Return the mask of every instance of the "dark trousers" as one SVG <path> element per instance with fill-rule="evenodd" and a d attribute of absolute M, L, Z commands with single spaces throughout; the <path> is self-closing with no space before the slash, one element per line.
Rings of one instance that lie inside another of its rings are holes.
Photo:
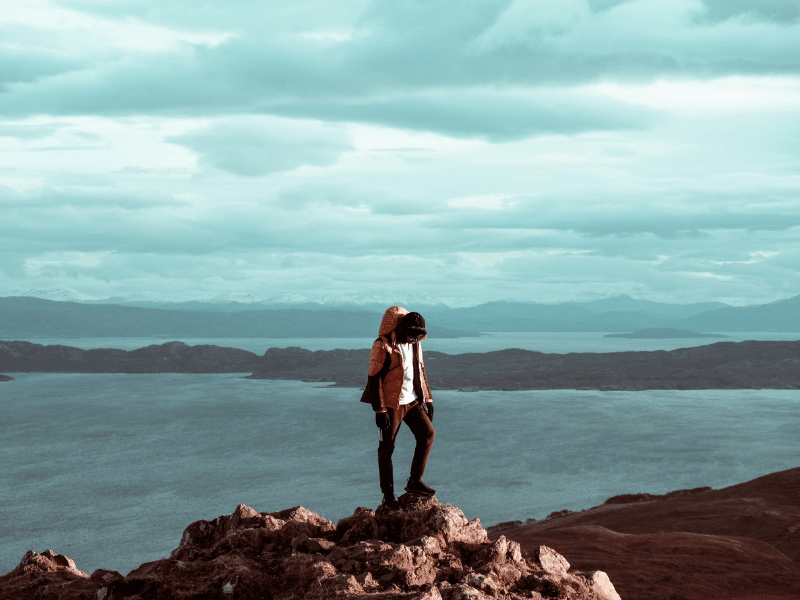
<path fill-rule="evenodd" d="M 391 424 L 391 428 L 383 431 L 378 450 L 379 477 L 381 490 L 384 494 L 393 493 L 393 474 L 392 455 L 394 450 L 396 437 L 402 422 L 406 423 L 416 439 L 416 445 L 411 467 L 410 480 L 421 480 L 425 469 L 429 453 L 435 436 L 435 432 L 430 420 L 419 401 L 415 400 L 412 404 L 400 405 L 396 410 L 388 409 Z"/>

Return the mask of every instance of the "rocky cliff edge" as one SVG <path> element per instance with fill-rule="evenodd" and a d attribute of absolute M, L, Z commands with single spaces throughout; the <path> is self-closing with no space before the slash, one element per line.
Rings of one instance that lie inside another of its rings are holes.
<path fill-rule="evenodd" d="M 227 598 L 239 600 L 260 599 L 340 598 L 369 599 L 479 600 L 489 598 L 528 599 L 616 600 L 620 598 L 604 571 L 572 572 L 566 558 L 546 546 L 539 546 L 526 556 L 519 544 L 502 536 L 492 542 L 478 519 L 469 521 L 456 506 L 407 494 L 400 498 L 402 510 L 357 508 L 352 516 L 343 519 L 336 525 L 301 507 L 265 514 L 240 504 L 232 514 L 192 523 L 184 532 L 179 545 L 168 558 L 146 563 L 124 576 L 117 572 L 100 569 L 89 575 L 78 570 L 70 558 L 47 550 L 41 554 L 30 550 L 14 570 L 0 578 L 0 598 L 78 600 Z"/>

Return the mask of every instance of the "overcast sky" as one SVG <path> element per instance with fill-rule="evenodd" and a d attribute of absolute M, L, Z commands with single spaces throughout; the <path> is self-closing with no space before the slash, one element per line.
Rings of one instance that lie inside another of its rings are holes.
<path fill-rule="evenodd" d="M 255 299 L 285 295 L 437 299 L 457 305 L 512 298 L 551 302 L 622 294 L 665 302 L 720 301 L 742 305 L 768 302 L 800 294 L 800 2 L 787 0 L 285 0 L 3 0 L 0 21 L 0 295 L 36 295 L 58 299 L 126 297 L 172 300 L 226 298 Z"/>

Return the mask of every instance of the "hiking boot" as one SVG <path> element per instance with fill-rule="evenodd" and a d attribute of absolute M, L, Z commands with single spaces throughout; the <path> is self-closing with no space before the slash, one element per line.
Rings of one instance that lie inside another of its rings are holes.
<path fill-rule="evenodd" d="M 395 510 L 400 510 L 400 505 L 398 501 L 395 497 L 393 493 L 388 494 L 384 494 L 383 503 L 388 509 Z"/>
<path fill-rule="evenodd" d="M 421 480 L 417 481 L 413 481 L 409 478 L 407 485 L 405 486 L 405 490 L 410 493 L 426 496 L 432 496 L 435 494 L 435 490 L 424 484 Z"/>

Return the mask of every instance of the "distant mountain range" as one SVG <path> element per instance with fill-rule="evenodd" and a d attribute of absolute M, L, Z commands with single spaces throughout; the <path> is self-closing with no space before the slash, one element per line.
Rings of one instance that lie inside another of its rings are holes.
<path fill-rule="evenodd" d="M 226 312 L 238 312 L 258 310 L 309 310 L 316 311 L 345 310 L 359 312 L 377 312 L 382 314 L 387 307 L 397 304 L 415 306 L 419 312 L 433 308 L 446 308 L 450 305 L 426 295 L 407 296 L 401 299 L 382 294 L 356 298 L 343 296 L 331 296 L 317 300 L 299 295 L 284 295 L 269 297 L 255 297 L 238 294 L 220 295 L 204 301 L 195 300 L 179 302 L 145 299 L 136 299 L 117 297 L 95 300 L 78 299 L 79 302 L 89 304 L 113 304 L 124 306 L 143 308 L 155 308 L 167 310 L 180 310 Z"/>
<path fill-rule="evenodd" d="M 635 300 L 625 295 L 587 303 L 546 304 L 511 302 L 492 302 L 469 308 L 445 309 L 433 308 L 425 312 L 425 317 L 443 327 L 453 327 L 456 323 L 461 328 L 482 331 L 507 332 L 516 331 L 539 332 L 628 332 L 641 329 L 686 329 L 702 332 L 800 332 L 800 296 L 764 305 L 744 307 L 732 307 L 719 303 L 669 304 Z"/>
<path fill-rule="evenodd" d="M 708 334 L 696 332 L 690 330 L 669 328 L 653 328 L 649 329 L 638 330 L 631 333 L 625 333 L 607 334 L 602 337 L 609 338 L 642 339 L 682 339 L 705 338 L 724 338 L 729 336 L 721 334 Z"/>
<path fill-rule="evenodd" d="M 121 301 L 108 303 L 58 301 L 18 296 L 0 298 L 0 339 L 108 337 L 193 337 L 204 338 L 227 337 L 253 338 L 324 337 L 368 338 L 376 336 L 382 314 L 388 304 L 375 305 L 366 302 L 359 308 L 302 302 L 296 307 L 289 301 L 282 303 L 208 303 L 196 302 L 174 303 Z M 719 303 L 669 304 L 634 299 L 626 295 L 589 302 L 569 302 L 557 304 L 499 301 L 463 308 L 453 308 L 438 304 L 408 304 L 407 308 L 421 312 L 426 317 L 430 337 L 453 337 L 474 336 L 481 332 L 625 332 L 644 329 L 686 329 L 698 332 L 800 332 L 800 300 L 799 296 L 763 305 L 734 307 Z"/>
<path fill-rule="evenodd" d="M 54 301 L 25 297 L 0 297 L 0 339 L 50 338 L 157 337 L 174 338 L 289 338 L 296 337 L 319 338 L 375 338 L 383 313 L 357 312 L 342 310 L 251 310 L 240 312 L 156 309 L 108 304 L 94 304 Z M 453 330 L 431 323 L 428 329 L 431 336 L 448 338 L 478 335 L 465 329 Z"/>
<path fill-rule="evenodd" d="M 172 310 L 225 312 L 238 312 L 260 310 L 308 310 L 317 311 L 342 310 L 383 313 L 388 306 L 398 304 L 425 314 L 445 314 L 452 310 L 469 310 L 469 308 L 455 308 L 444 302 L 439 302 L 426 296 L 421 297 L 397 298 L 387 297 L 384 302 L 371 297 L 360 299 L 333 297 L 318 301 L 301 296 L 280 296 L 271 298 L 250 301 L 214 299 L 203 301 L 168 302 L 153 300 L 132 300 L 119 297 L 102 300 L 81 300 L 82 304 L 106 305 L 111 304 L 130 307 Z M 711 302 L 687 304 L 672 304 L 633 299 L 626 294 L 598 300 L 583 302 L 567 302 L 558 304 L 514 301 L 505 301 L 484 303 L 475 308 L 483 307 L 490 310 L 495 306 L 509 306 L 536 307 L 540 310 L 558 307 L 571 307 L 595 313 L 632 312 L 641 312 L 657 318 L 674 319 L 686 318 L 699 313 L 730 306 L 719 302 Z"/>

